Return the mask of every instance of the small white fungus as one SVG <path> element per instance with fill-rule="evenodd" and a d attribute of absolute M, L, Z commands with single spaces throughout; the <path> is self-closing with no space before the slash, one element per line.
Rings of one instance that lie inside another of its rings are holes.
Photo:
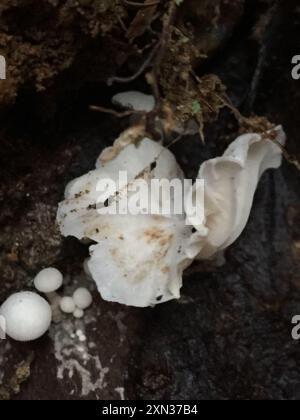
<path fill-rule="evenodd" d="M 78 338 L 80 342 L 85 342 L 87 339 L 85 335 L 82 330 L 81 331 L 80 329 L 76 331 L 76 335 Z"/>
<path fill-rule="evenodd" d="M 68 296 L 64 297 L 60 300 L 60 307 L 61 311 L 67 314 L 73 314 L 76 308 L 76 306 L 72 297 L 66 297 Z"/>
<path fill-rule="evenodd" d="M 78 308 L 83 310 L 88 308 L 92 303 L 92 296 L 90 292 L 85 288 L 79 288 L 74 292 L 73 297 L 73 299 L 76 306 Z"/>
<path fill-rule="evenodd" d="M 63 276 L 60 271 L 55 268 L 47 268 L 38 273 L 34 280 L 34 285 L 36 289 L 40 292 L 48 294 L 57 290 L 62 286 L 63 282 Z"/>
<path fill-rule="evenodd" d="M 50 326 L 52 318 L 52 312 L 48 302 L 36 293 L 28 292 L 21 292 L 12 295 L 4 302 L 1 308 L 1 314 L 4 318 L 6 322 L 6 332 L 8 336 L 17 341 L 23 342 L 36 340 L 46 333 Z"/>
<path fill-rule="evenodd" d="M 78 319 L 84 318 L 83 317 L 84 315 L 84 311 L 82 309 L 78 308 L 77 307 L 73 313 L 73 316 Z"/>
<path fill-rule="evenodd" d="M 153 95 L 148 95 L 141 92 L 135 91 L 130 91 L 126 92 L 123 92 L 115 95 L 112 99 L 113 104 L 118 105 L 124 108 L 132 109 L 136 111 L 146 112 L 150 112 L 154 110 L 155 106 L 155 99 Z"/>

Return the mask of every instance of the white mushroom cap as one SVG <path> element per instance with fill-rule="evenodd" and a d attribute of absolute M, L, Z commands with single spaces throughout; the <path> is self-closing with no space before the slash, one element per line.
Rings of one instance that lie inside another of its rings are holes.
<path fill-rule="evenodd" d="M 76 307 L 76 306 L 72 297 L 70 297 L 64 296 L 60 301 L 60 307 L 61 311 L 67 314 L 71 314 L 75 311 Z"/>
<path fill-rule="evenodd" d="M 113 104 L 121 106 L 121 107 L 138 111 L 150 112 L 154 110 L 155 106 L 155 99 L 153 95 L 148 95 L 141 92 L 135 91 L 130 91 L 126 92 L 123 92 L 115 95 L 112 99 Z"/>
<path fill-rule="evenodd" d="M 28 292 L 21 292 L 12 295 L 4 302 L 1 308 L 1 315 L 5 318 L 6 324 L 6 334 L 15 340 L 23 342 L 35 340 L 39 338 L 46 333 L 50 326 L 52 317 L 52 312 L 48 302 L 36 293 Z"/>
<path fill-rule="evenodd" d="M 40 292 L 45 293 L 49 293 L 53 292 L 57 290 L 62 286 L 63 282 L 63 276 L 60 271 L 55 268 L 47 268 L 38 273 L 34 280 L 34 285 L 36 289 Z"/>
<path fill-rule="evenodd" d="M 74 292 L 73 297 L 74 302 L 77 308 L 84 310 L 88 308 L 92 303 L 92 301 L 93 299 L 91 294 L 88 289 L 82 287 L 80 288 L 79 288 Z"/>

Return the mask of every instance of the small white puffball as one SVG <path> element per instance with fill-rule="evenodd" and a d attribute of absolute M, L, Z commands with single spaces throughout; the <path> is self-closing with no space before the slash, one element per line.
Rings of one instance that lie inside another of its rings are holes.
<path fill-rule="evenodd" d="M 72 297 L 63 297 L 60 301 L 60 307 L 61 311 L 67 314 L 71 314 L 75 311 L 76 307 L 76 306 Z"/>
<path fill-rule="evenodd" d="M 78 308 L 83 310 L 88 308 L 92 303 L 92 296 L 90 292 L 85 288 L 79 288 L 74 292 L 73 297 L 73 299 L 75 304 Z"/>
<path fill-rule="evenodd" d="M 73 313 L 73 316 L 78 319 L 84 318 L 83 317 L 84 315 L 84 311 L 82 309 L 78 308 L 77 307 Z"/>
<path fill-rule="evenodd" d="M 49 293 L 53 292 L 57 290 L 62 286 L 63 282 L 63 276 L 60 271 L 54 268 L 47 268 L 38 273 L 34 280 L 34 284 L 36 289 L 41 292 L 44 293 Z"/>
<path fill-rule="evenodd" d="M 15 340 L 23 342 L 36 340 L 46 333 L 50 326 L 52 318 L 52 313 L 51 308 L 47 301 L 37 294 L 30 292 L 21 292 L 12 295 L 4 302 L 1 308 L 1 314 L 4 318 L 6 322 L 6 334 Z"/>

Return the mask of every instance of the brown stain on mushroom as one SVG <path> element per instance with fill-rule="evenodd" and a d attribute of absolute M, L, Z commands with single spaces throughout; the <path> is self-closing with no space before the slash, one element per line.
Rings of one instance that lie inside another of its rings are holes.
<path fill-rule="evenodd" d="M 164 267 L 163 267 L 161 271 L 162 271 L 163 274 L 166 274 L 170 272 L 170 267 L 166 266 Z"/>
<path fill-rule="evenodd" d="M 118 233 L 116 230 L 116 226 L 112 225 L 106 220 L 101 223 L 97 222 L 85 232 L 87 237 L 91 238 L 95 238 L 95 232 L 99 234 L 97 236 L 97 241 L 102 240 L 110 240 L 106 245 L 109 253 L 122 278 L 130 283 L 135 284 L 142 282 L 149 274 L 153 269 L 153 261 L 155 261 L 156 268 L 155 269 L 156 275 L 168 276 L 171 272 L 171 268 L 166 258 L 169 252 L 175 236 L 172 230 L 165 227 L 165 218 L 159 215 L 151 217 L 151 226 L 134 232 L 138 246 L 141 250 L 145 249 L 145 252 L 140 253 L 137 261 L 136 253 L 130 251 L 130 242 L 126 248 L 123 243 L 127 239 L 121 229 Z"/>
<path fill-rule="evenodd" d="M 135 262 L 135 255 L 128 253 L 128 249 L 124 251 L 124 247 L 112 246 L 109 251 L 116 265 L 122 273 L 124 279 L 128 279 L 133 284 L 143 281 L 144 279 L 152 269 L 153 261 L 156 261 L 156 268 L 164 275 L 170 274 L 171 269 L 167 262 L 166 264 L 165 258 L 169 251 L 174 235 L 163 229 L 158 227 L 153 227 L 142 231 L 138 239 L 141 243 L 141 247 L 145 246 L 151 250 L 150 254 L 146 252 L 144 257 L 145 258 Z M 122 241 L 125 239 L 123 235 L 120 234 L 115 238 Z M 136 266 L 137 270 L 132 271 L 132 267 Z"/>
<path fill-rule="evenodd" d="M 110 252 L 113 257 L 116 258 L 118 254 L 118 250 L 116 249 L 111 249 Z"/>
<path fill-rule="evenodd" d="M 164 247 L 170 244 L 173 238 L 173 235 L 167 233 L 163 230 L 155 227 L 154 228 L 148 229 L 144 232 L 144 237 L 146 238 L 146 242 L 149 244 L 153 242 L 158 242 L 158 244 L 162 247 Z"/>
<path fill-rule="evenodd" d="M 161 263 L 168 253 L 173 239 L 174 235 L 169 233 L 162 229 L 156 228 L 158 227 L 153 227 L 153 228 L 145 230 L 143 234 L 143 237 L 148 245 L 153 244 L 158 245 L 158 250 L 155 250 L 154 257 L 157 262 L 157 264 Z M 167 272 L 164 267 L 162 270 L 163 274 Z"/>

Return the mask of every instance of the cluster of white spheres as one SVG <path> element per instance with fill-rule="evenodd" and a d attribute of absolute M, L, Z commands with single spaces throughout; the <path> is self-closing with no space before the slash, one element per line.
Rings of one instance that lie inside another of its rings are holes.
<path fill-rule="evenodd" d="M 13 294 L 3 303 L 0 309 L 0 314 L 5 320 L 5 331 L 8 336 L 17 341 L 23 342 L 36 340 L 45 334 L 48 330 L 52 321 L 52 310 L 50 304 L 46 300 L 36 293 L 26 291 Z M 59 299 L 59 303 L 61 311 L 68 314 L 72 314 L 77 319 L 84 317 L 84 310 L 88 308 L 92 303 L 92 294 L 85 288 L 78 288 L 74 293 L 72 297 L 60 297 L 55 293 L 63 285 L 63 276 L 61 272 L 54 268 L 46 268 L 37 274 L 34 280 L 34 285 L 37 290 L 47 296 L 50 302 L 54 299 Z"/>
<path fill-rule="evenodd" d="M 72 297 L 67 296 L 63 297 L 60 301 L 60 309 L 65 313 L 69 314 L 73 314 L 75 318 L 82 318 L 84 314 L 84 310 L 86 310 L 92 303 L 92 296 L 90 292 L 85 288 L 81 287 L 76 289 Z"/>

